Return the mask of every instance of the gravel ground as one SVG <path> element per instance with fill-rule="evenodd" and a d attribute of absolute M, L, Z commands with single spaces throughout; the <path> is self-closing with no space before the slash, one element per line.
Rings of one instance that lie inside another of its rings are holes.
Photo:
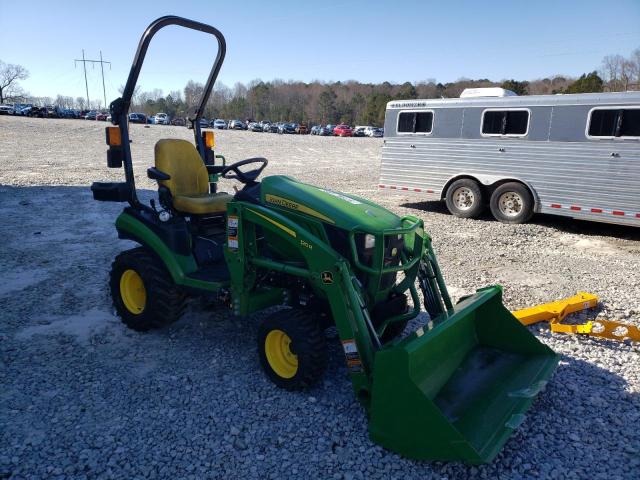
<path fill-rule="evenodd" d="M 405 460 L 369 442 L 365 415 L 354 398 L 337 341 L 332 341 L 329 367 L 323 381 L 306 393 L 289 393 L 276 388 L 260 372 L 254 341 L 260 314 L 241 320 L 195 300 L 182 320 L 161 331 L 142 335 L 126 329 L 113 314 L 107 289 L 108 266 L 116 254 L 131 245 L 117 239 L 113 223 L 121 205 L 93 202 L 88 187 L 93 180 L 121 179 L 121 173 L 106 168 L 103 122 L 0 117 L 0 214 L 3 221 L 0 255 L 0 313 L 0 478 L 401 478 L 582 478 L 599 479 L 638 478 L 640 460 L 640 346 L 553 334 L 544 325 L 531 327 L 537 336 L 561 355 L 561 364 L 546 390 L 537 399 L 526 420 L 492 464 L 479 467 Z M 315 137 L 220 131 L 216 138 L 219 149 L 231 162 L 256 155 L 269 158 L 268 174 L 285 173 L 304 181 L 372 198 L 398 213 L 422 216 L 432 237 L 447 282 L 454 298 L 495 282 L 505 286 L 505 305 L 514 309 L 586 291 L 600 295 L 601 308 L 577 318 L 609 318 L 640 323 L 640 230 L 537 215 L 529 225 L 509 226 L 486 219 L 473 221 L 454 218 L 437 202 L 420 202 L 420 197 L 384 194 L 376 190 L 382 140 Z M 144 172 L 152 162 L 152 147 L 159 137 L 191 138 L 187 128 L 132 125 L 133 150 L 140 188 L 154 189 Z"/>

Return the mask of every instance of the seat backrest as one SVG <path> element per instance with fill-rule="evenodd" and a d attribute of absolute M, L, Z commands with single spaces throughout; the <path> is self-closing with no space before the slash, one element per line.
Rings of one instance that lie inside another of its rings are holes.
<path fill-rule="evenodd" d="M 159 181 L 160 185 L 166 186 L 174 197 L 184 195 L 188 196 L 205 194 L 209 193 L 209 179 L 206 167 L 203 162 L 194 145 L 188 141 L 179 139 L 162 139 L 155 144 L 155 167 L 171 176 L 169 180 Z"/>

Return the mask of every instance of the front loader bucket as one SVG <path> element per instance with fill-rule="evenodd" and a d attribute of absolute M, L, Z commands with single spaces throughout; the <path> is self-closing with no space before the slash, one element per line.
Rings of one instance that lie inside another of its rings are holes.
<path fill-rule="evenodd" d="M 491 462 L 512 433 L 525 420 L 525 413 L 538 393 L 543 389 L 558 363 L 558 356 L 549 348 L 537 340 L 503 305 L 500 286 L 481 290 L 457 304 L 444 320 L 430 330 L 413 333 L 396 344 L 382 349 L 375 354 L 369 429 L 372 440 L 393 451 L 412 459 L 460 461 L 477 464 Z"/>

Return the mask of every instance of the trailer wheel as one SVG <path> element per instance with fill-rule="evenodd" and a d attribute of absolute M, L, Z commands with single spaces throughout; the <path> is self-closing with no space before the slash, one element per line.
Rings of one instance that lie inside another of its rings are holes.
<path fill-rule="evenodd" d="M 514 224 L 519 224 L 527 222 L 532 216 L 534 212 L 534 202 L 532 194 L 527 187 L 520 183 L 514 182 L 509 182 L 497 187 L 491 196 L 490 203 L 490 209 L 495 219 L 503 223 Z"/>
<path fill-rule="evenodd" d="M 145 331 L 167 325 L 178 319 L 182 313 L 185 303 L 185 297 L 176 287 L 171 278 L 158 259 L 142 247 L 121 252 L 114 260 L 110 274 L 110 289 L 114 306 L 123 323 L 128 327 L 137 331 Z"/>
<path fill-rule="evenodd" d="M 451 214 L 463 218 L 477 218 L 484 211 L 484 205 L 483 192 L 480 186 L 476 181 L 469 179 L 460 179 L 453 182 L 446 191 L 446 205 Z"/>
<path fill-rule="evenodd" d="M 258 350 L 261 366 L 270 380 L 278 386 L 287 390 L 301 390 L 312 385 L 321 377 L 326 367 L 327 359 L 327 352 L 325 336 L 318 319 L 313 315 L 305 311 L 294 309 L 284 309 L 271 315 L 260 325 L 258 333 Z"/>

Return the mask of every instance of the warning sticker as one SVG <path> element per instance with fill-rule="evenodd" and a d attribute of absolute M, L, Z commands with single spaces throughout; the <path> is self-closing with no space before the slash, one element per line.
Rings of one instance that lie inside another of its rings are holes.
<path fill-rule="evenodd" d="M 344 351 L 347 362 L 347 367 L 350 373 L 357 373 L 362 371 L 362 364 L 355 341 L 356 340 L 351 339 L 342 341 Z"/>
<path fill-rule="evenodd" d="M 227 244 L 229 249 L 238 249 L 239 244 L 238 241 L 238 217 L 233 216 L 229 216 L 227 223 L 227 233 L 228 237 L 227 240 Z"/>
<path fill-rule="evenodd" d="M 349 356 L 351 354 L 358 354 L 357 348 L 356 345 L 355 340 L 351 339 L 342 342 L 344 351 L 345 351 L 345 355 Z"/>

